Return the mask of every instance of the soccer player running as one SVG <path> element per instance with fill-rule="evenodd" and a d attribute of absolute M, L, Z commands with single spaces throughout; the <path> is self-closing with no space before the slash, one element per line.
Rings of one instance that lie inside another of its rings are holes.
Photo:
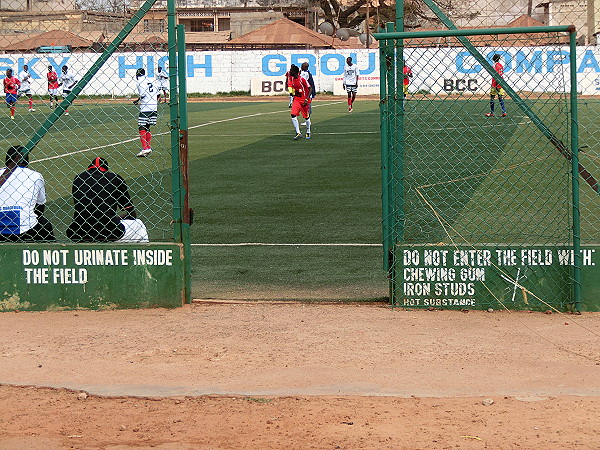
<path fill-rule="evenodd" d="M 355 100 L 358 86 L 359 75 L 359 71 L 357 65 L 353 63 L 351 56 L 346 59 L 346 64 L 344 68 L 343 87 L 347 91 L 348 99 L 347 98 L 348 106 L 348 111 L 351 112 L 353 111 L 353 104 Z"/>
<path fill-rule="evenodd" d="M 302 136 L 297 116 L 301 113 L 306 121 L 306 139 L 310 139 L 311 135 L 311 126 L 309 110 L 311 101 L 311 88 L 306 79 L 300 76 L 300 70 L 296 65 L 292 65 L 289 71 L 291 77 L 290 81 L 291 85 L 288 89 L 289 93 L 294 96 L 291 113 L 291 119 L 296 133 L 294 140 L 302 139 Z"/>
<path fill-rule="evenodd" d="M 150 129 L 150 125 L 156 125 L 157 121 L 158 95 L 157 90 L 153 83 L 146 77 L 145 69 L 141 68 L 136 70 L 136 80 L 138 92 L 138 98 L 132 102 L 137 106 L 139 103 L 140 110 L 138 118 L 139 133 L 142 149 L 137 155 L 137 157 L 147 157 L 152 153 L 151 144 L 152 135 Z"/>
<path fill-rule="evenodd" d="M 501 107 L 502 113 L 502 117 L 507 117 L 506 110 L 504 100 L 506 94 L 504 90 L 500 85 L 495 78 L 493 78 L 490 93 L 490 112 L 485 114 L 486 117 L 494 117 L 495 101 L 495 96 L 497 95 Z M 492 58 L 494 63 L 494 69 L 500 77 L 503 77 L 504 72 L 503 71 L 504 68 L 500 61 L 501 58 L 499 54 L 494 54 Z"/>
<path fill-rule="evenodd" d="M 48 66 L 47 80 L 48 84 L 48 91 L 50 99 L 50 108 L 52 109 L 54 106 L 54 104 L 58 105 L 58 97 L 59 91 L 58 93 L 59 86 L 58 75 L 52 66 Z"/>
<path fill-rule="evenodd" d="M 164 98 L 163 103 L 167 103 L 168 99 L 168 95 L 169 89 L 168 85 L 169 81 L 169 76 L 167 72 L 163 70 L 163 68 L 159 66 L 157 75 L 159 88 L 159 103 L 160 101 L 160 97 Z"/>
<path fill-rule="evenodd" d="M 404 112 L 405 103 L 408 92 L 408 87 L 410 83 L 410 78 L 414 77 L 413 76 L 412 70 L 409 66 L 405 65 L 405 61 L 403 59 L 403 66 L 404 64 L 403 71 L 403 102 L 402 107 Z"/>
<path fill-rule="evenodd" d="M 64 65 L 61 70 L 62 71 L 61 76 L 59 79 L 59 86 L 63 86 L 63 98 L 65 98 L 70 94 L 72 90 L 75 86 L 77 84 L 78 80 L 76 76 L 73 72 L 69 71 L 68 66 Z M 65 110 L 65 115 L 69 115 L 68 109 Z"/>
<path fill-rule="evenodd" d="M 21 85 L 20 81 L 15 77 L 14 78 L 12 69 L 6 69 L 6 75 L 3 81 L 4 91 L 6 97 L 5 100 L 8 107 L 10 111 L 10 119 L 14 121 L 14 117 L 16 109 L 15 105 L 18 99 L 18 90 Z"/>
<path fill-rule="evenodd" d="M 19 78 L 21 82 L 21 86 L 19 90 L 19 95 L 22 95 L 28 97 L 29 107 L 28 112 L 34 112 L 36 108 L 33 108 L 33 104 L 31 90 L 31 82 L 30 84 L 31 75 L 28 70 L 28 65 L 24 65 L 22 70 L 19 74 Z"/>
<path fill-rule="evenodd" d="M 311 101 L 309 104 L 309 115 L 312 115 L 312 102 L 316 96 L 316 89 L 313 77 L 309 70 L 309 66 L 308 62 L 304 62 L 301 66 L 300 76 L 305 79 L 309 84 L 311 88 L 311 92 L 310 97 Z M 306 125 L 306 121 L 300 125 L 304 126 Z"/>

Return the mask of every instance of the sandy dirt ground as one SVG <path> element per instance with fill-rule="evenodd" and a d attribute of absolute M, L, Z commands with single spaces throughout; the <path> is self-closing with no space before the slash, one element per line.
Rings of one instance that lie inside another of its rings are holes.
<path fill-rule="evenodd" d="M 371 305 L 346 305 L 200 302 L 175 310 L 81 311 L 0 313 L 0 449 L 106 448 L 213 449 L 542 449 L 600 449 L 600 313 L 587 313 L 580 316 L 521 312 L 410 311 Z"/>

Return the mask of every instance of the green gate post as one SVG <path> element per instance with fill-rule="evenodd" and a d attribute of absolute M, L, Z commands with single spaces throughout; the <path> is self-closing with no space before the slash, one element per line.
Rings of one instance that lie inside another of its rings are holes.
<path fill-rule="evenodd" d="M 580 214 L 579 181 L 578 171 L 580 166 L 579 161 L 578 124 L 578 115 L 577 102 L 578 98 L 577 85 L 576 46 L 576 31 L 572 27 L 569 32 L 570 56 L 570 84 L 571 132 L 572 194 L 573 210 L 573 250 L 574 254 L 573 267 L 573 293 L 575 310 L 581 312 L 582 295 L 581 288 L 581 237 Z"/>
<path fill-rule="evenodd" d="M 389 54 L 389 42 L 386 40 L 381 43 L 379 48 L 380 58 L 380 137 L 382 193 L 382 231 L 383 257 L 384 255 L 383 267 L 386 272 L 390 270 L 392 262 L 392 253 L 393 243 L 391 239 L 392 225 L 390 222 L 390 190 L 389 186 L 390 180 L 390 144 L 389 140 L 390 126 L 389 122 L 390 112 L 390 104 L 389 97 L 387 93 L 387 73 L 386 64 Z"/>
<path fill-rule="evenodd" d="M 178 92 L 177 43 L 176 20 L 176 11 L 175 0 L 167 0 L 167 7 L 168 33 L 168 51 L 169 71 L 170 93 L 169 97 L 170 115 L 170 135 L 172 162 L 172 187 L 173 209 L 173 230 L 175 242 L 182 242 L 182 232 L 181 227 L 183 206 L 181 200 L 180 158 L 179 153 L 179 119 Z"/>
<path fill-rule="evenodd" d="M 186 302 L 191 304 L 191 252 L 190 237 L 191 215 L 189 204 L 189 165 L 187 94 L 187 81 L 185 32 L 184 25 L 177 25 L 178 58 L 179 106 L 180 125 L 179 134 L 179 158 L 180 168 L 179 173 L 180 183 L 180 201 L 183 206 L 181 229 L 182 242 L 184 246 L 184 270 L 186 294 Z"/>

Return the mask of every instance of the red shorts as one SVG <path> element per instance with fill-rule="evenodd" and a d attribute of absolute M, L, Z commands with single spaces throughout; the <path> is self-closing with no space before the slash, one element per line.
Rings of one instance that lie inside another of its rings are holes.
<path fill-rule="evenodd" d="M 309 109 L 311 100 L 309 98 L 305 106 L 303 105 L 304 99 L 300 97 L 294 97 L 291 111 L 291 115 L 297 116 L 301 113 L 303 118 L 309 118 Z"/>

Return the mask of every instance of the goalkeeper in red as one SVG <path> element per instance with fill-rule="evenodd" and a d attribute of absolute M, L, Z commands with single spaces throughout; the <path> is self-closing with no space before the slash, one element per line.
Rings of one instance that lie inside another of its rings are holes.
<path fill-rule="evenodd" d="M 485 114 L 486 117 L 494 117 L 495 101 L 495 97 L 497 94 L 502 113 L 502 117 L 507 117 L 506 110 L 504 100 L 506 94 L 504 90 L 500 85 L 495 78 L 493 78 L 490 93 L 490 112 Z M 504 67 L 500 62 L 500 58 L 501 58 L 499 54 L 494 54 L 492 59 L 494 63 L 494 69 L 500 77 L 503 77 L 504 71 L 503 73 Z"/>
<path fill-rule="evenodd" d="M 293 100 L 291 114 L 292 122 L 296 133 L 294 140 L 302 139 L 298 117 L 301 113 L 306 122 L 306 139 L 310 139 L 311 135 L 311 126 L 309 110 L 311 101 L 311 88 L 306 79 L 300 76 L 300 70 L 296 65 L 292 65 L 289 72 L 291 77 L 290 82 L 290 86 L 288 87 L 289 93 L 293 96 Z"/>

